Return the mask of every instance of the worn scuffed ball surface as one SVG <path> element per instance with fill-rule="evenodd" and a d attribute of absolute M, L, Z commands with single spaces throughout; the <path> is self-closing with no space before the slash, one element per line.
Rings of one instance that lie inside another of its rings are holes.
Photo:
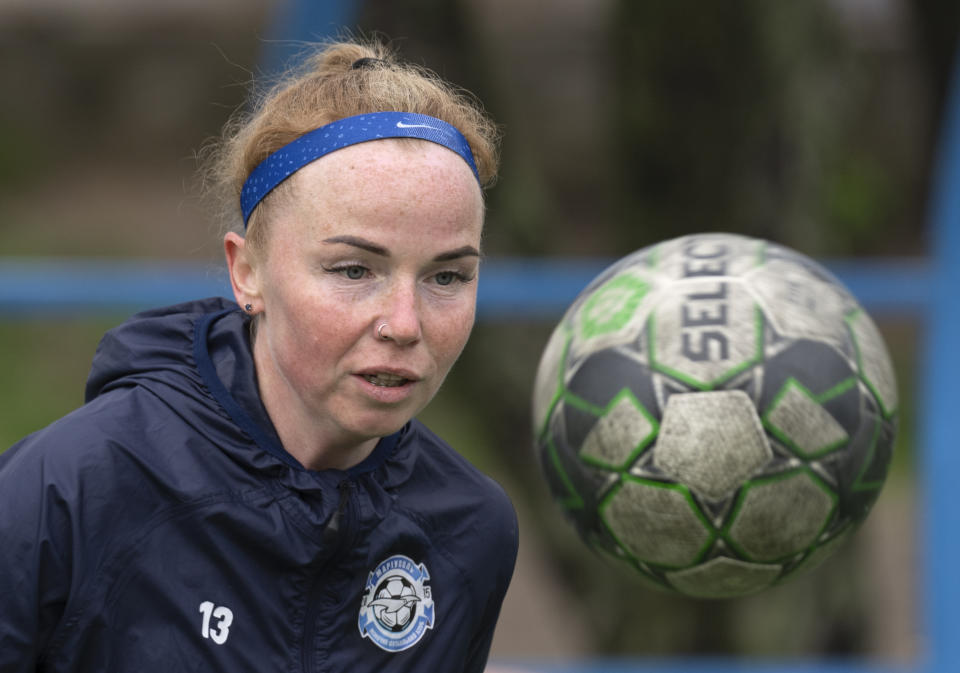
<path fill-rule="evenodd" d="M 552 334 L 540 362 L 533 399 L 535 445 L 552 494 L 589 545 L 628 564 L 657 586 L 695 597 L 726 598 L 758 592 L 819 564 L 865 519 L 885 480 L 893 448 L 898 400 L 894 372 L 881 333 L 853 296 L 824 268 L 796 251 L 766 241 L 730 234 L 705 234 L 678 238 L 633 253 L 608 268 L 578 296 Z"/>

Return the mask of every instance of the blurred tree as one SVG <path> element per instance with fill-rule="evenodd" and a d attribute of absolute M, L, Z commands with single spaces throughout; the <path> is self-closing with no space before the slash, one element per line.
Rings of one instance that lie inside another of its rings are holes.
<path fill-rule="evenodd" d="M 925 132 L 930 114 L 930 95 L 918 66 L 915 40 L 895 3 L 886 3 L 890 12 L 865 28 L 862 16 L 845 16 L 842 3 L 771 3 L 743 0 L 721 6 L 666 2 L 620 3 L 615 24 L 619 104 L 613 108 L 619 141 L 614 158 L 621 182 L 619 222 L 634 222 L 648 237 L 661 238 L 694 231 L 723 230 L 771 238 L 816 255 L 921 252 L 917 233 L 925 196 L 922 179 L 931 148 Z M 635 246 L 639 236 L 620 238 L 625 248 Z"/>

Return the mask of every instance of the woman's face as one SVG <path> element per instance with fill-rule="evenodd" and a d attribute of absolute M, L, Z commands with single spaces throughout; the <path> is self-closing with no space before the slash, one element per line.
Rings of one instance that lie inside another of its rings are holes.
<path fill-rule="evenodd" d="M 270 415 L 278 425 L 292 422 L 294 431 L 344 451 L 397 430 L 430 401 L 464 347 L 474 321 L 480 245 L 484 212 L 481 191 L 473 174 L 462 158 L 444 147 L 425 141 L 375 140 L 332 152 L 294 174 L 289 192 L 272 205 L 267 247 L 253 270 L 262 309 L 254 349 L 261 392 Z"/>

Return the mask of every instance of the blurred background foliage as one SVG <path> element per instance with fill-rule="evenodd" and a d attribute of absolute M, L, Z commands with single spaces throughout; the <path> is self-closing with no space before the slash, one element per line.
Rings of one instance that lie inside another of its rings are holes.
<path fill-rule="evenodd" d="M 407 60 L 425 64 L 478 95 L 505 131 L 501 180 L 488 197 L 487 255 L 585 255 L 615 258 L 664 238 L 700 231 L 729 231 L 777 240 L 818 258 L 925 254 L 927 201 L 940 118 L 960 27 L 960 5 L 953 0 L 811 0 L 807 2 L 622 0 L 362 0 L 346 4 L 352 34 L 387 36 Z M 298 35 L 283 35 L 281 0 L 133 1 L 1 0 L 0 10 L 0 212 L 0 255 L 118 257 L 194 260 L 221 274 L 220 234 L 198 199 L 195 154 L 242 102 L 248 85 L 288 43 L 273 39 L 328 36 L 330 25 L 300 26 Z M 915 316 L 884 316 L 880 324 L 896 360 L 903 408 L 895 469 L 873 515 L 859 534 L 816 572 L 753 598 L 700 602 L 651 591 L 586 550 L 549 500 L 530 447 L 529 398 L 539 354 L 553 326 L 540 321 L 482 322 L 440 395 L 423 415 L 428 424 L 504 484 L 521 513 L 521 558 L 494 647 L 494 657 L 523 659 L 603 655 L 721 654 L 783 656 L 858 655 L 909 659 L 923 652 L 914 596 L 917 587 L 913 463 L 913 391 L 918 323 Z M 102 331 L 125 317 L 119 315 L 0 322 L 0 446 L 4 447 L 79 405 L 89 361 Z"/>

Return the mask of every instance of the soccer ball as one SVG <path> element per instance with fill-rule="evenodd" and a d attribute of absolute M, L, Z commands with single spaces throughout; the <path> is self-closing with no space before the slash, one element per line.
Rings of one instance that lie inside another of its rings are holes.
<path fill-rule="evenodd" d="M 533 403 L 534 442 L 552 494 L 589 546 L 625 562 L 659 587 L 702 598 L 727 598 L 758 592 L 819 564 L 865 519 L 885 480 L 892 452 L 898 403 L 894 372 L 882 336 L 852 295 L 826 269 L 799 253 L 771 242 L 730 234 L 702 234 L 673 239 L 630 254 L 601 273 L 574 301 L 546 344 L 537 373 Z"/>
<path fill-rule="evenodd" d="M 397 576 L 387 579 L 379 589 L 376 595 L 377 600 L 374 609 L 375 616 L 384 626 L 393 631 L 402 631 L 411 620 L 417 599 L 416 595 L 410 583 L 401 577 Z"/>

